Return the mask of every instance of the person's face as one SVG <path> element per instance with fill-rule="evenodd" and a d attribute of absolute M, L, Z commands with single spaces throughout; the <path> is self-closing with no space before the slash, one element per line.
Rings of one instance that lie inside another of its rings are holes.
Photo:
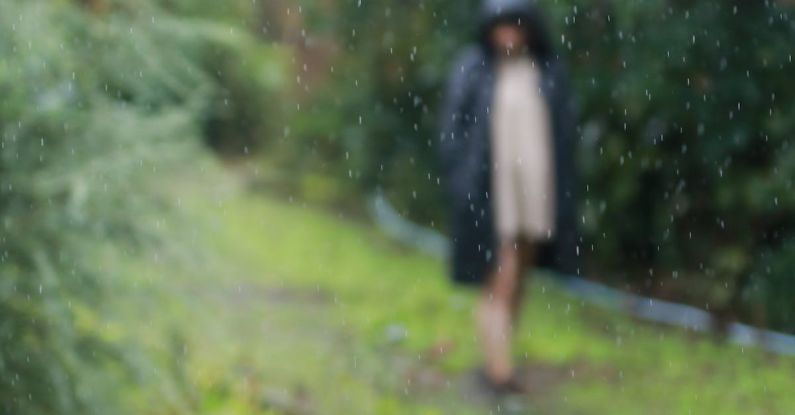
<path fill-rule="evenodd" d="M 506 23 L 500 23 L 493 28 L 491 34 L 491 40 L 495 49 L 506 55 L 515 55 L 524 49 L 526 45 L 526 34 L 524 30 L 516 24 Z"/>

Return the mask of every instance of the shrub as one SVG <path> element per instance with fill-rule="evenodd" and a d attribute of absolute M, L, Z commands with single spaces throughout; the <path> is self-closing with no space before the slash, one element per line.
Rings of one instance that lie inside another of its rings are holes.
<path fill-rule="evenodd" d="M 0 14 L 0 148 L 0 408 L 2 414 L 92 414 L 123 413 L 116 399 L 124 388 L 119 382 L 133 374 L 124 359 L 136 346 L 105 336 L 91 321 L 101 321 L 107 305 L 103 301 L 114 285 L 115 269 L 101 269 L 96 257 L 107 245 L 126 251 L 156 250 L 162 236 L 154 220 L 169 212 L 155 185 L 171 168 L 191 161 L 209 124 L 226 134 L 262 135 L 259 118 L 271 103 L 254 96 L 250 108 L 219 112 L 219 99 L 255 93 L 277 84 L 278 54 L 265 51 L 251 36 L 199 18 L 186 19 L 163 10 L 155 1 L 35 2 L 8 0 Z M 235 60 L 236 64 L 212 61 L 220 55 Z"/>

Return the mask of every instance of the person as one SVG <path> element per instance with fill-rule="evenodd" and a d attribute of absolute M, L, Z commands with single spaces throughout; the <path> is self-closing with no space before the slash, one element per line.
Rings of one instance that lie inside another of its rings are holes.
<path fill-rule="evenodd" d="M 438 148 L 443 180 L 450 200 L 450 229 L 452 240 L 452 277 L 455 282 L 480 287 L 480 298 L 474 314 L 485 361 L 483 374 L 489 386 L 498 391 L 520 391 L 522 386 L 515 375 L 511 357 L 511 338 L 521 310 L 524 284 L 522 274 L 530 266 L 542 266 L 569 273 L 576 272 L 577 246 L 575 211 L 575 171 L 573 141 L 575 119 L 562 60 L 554 51 L 537 6 L 527 0 L 485 0 L 478 40 L 462 51 L 453 65 L 444 100 Z"/>

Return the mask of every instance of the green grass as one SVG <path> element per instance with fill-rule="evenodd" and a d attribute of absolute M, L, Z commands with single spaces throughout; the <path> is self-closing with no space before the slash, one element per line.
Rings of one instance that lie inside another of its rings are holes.
<path fill-rule="evenodd" d="M 106 259 L 124 269 L 137 293 L 120 296 L 116 323 L 103 326 L 108 333 L 134 337 L 145 344 L 142 354 L 158 356 L 142 373 L 139 381 L 146 386 L 130 388 L 130 404 L 135 413 L 272 414 L 488 414 L 493 403 L 473 393 L 469 375 L 478 364 L 477 345 L 472 332 L 471 313 L 475 293 L 449 285 L 442 262 L 393 243 L 365 222 L 301 203 L 246 192 L 236 177 L 211 167 L 196 177 L 176 178 L 168 187 L 182 208 L 185 220 L 170 224 L 176 237 L 157 258 L 123 255 Z M 585 304 L 562 293 L 549 278 L 539 275 L 533 282 L 516 343 L 516 356 L 528 373 L 535 390 L 528 396 L 527 409 L 537 413 L 590 414 L 687 414 L 691 413 L 786 414 L 795 410 L 795 360 L 715 343 L 708 339 L 673 330 L 647 325 Z M 177 372 L 176 381 L 165 375 L 166 371 Z"/>

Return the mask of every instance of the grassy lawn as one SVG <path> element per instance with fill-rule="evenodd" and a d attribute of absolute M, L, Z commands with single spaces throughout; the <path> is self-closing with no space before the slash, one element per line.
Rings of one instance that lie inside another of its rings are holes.
<path fill-rule="evenodd" d="M 160 414 L 185 413 L 220 414 L 480 414 L 493 412 L 495 403 L 478 394 L 471 378 L 477 365 L 477 344 L 473 337 L 470 311 L 474 298 L 473 292 L 449 286 L 442 262 L 395 244 L 366 223 L 302 203 L 245 191 L 237 177 L 212 166 L 200 174 L 175 180 L 169 191 L 182 207 L 187 220 L 169 224 L 178 236 L 156 255 L 108 255 L 105 260 L 125 269 L 130 291 L 119 297 L 116 315 L 101 329 L 111 333 L 123 330 L 146 346 L 141 355 L 155 355 L 158 359 L 139 371 L 142 387 L 131 388 L 129 396 L 133 413 Z M 562 293 L 551 278 L 540 274 L 534 279 L 517 340 L 517 355 L 534 388 L 523 404 L 525 412 L 575 414 L 714 414 L 785 414 L 795 412 L 795 361 L 723 344 L 678 331 L 651 326 L 586 305 Z M 163 375 L 166 369 L 178 373 L 175 381 Z"/>

